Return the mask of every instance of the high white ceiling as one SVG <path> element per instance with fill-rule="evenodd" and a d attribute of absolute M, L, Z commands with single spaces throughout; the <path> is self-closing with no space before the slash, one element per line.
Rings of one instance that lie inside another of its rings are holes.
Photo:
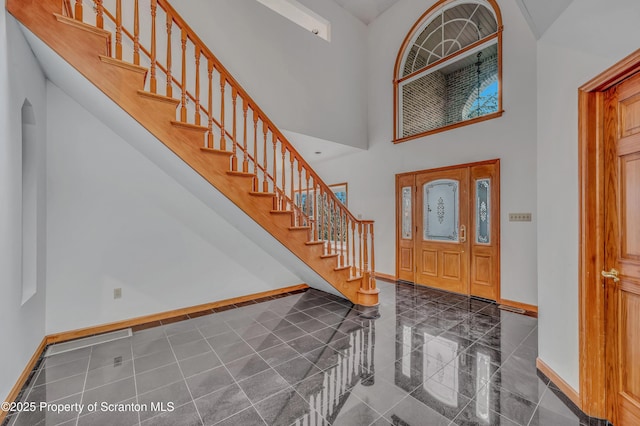
<path fill-rule="evenodd" d="M 360 20 L 366 24 L 370 23 L 382 13 L 400 0 L 334 0 L 340 5 Z"/>
<path fill-rule="evenodd" d="M 535 37 L 539 39 L 573 0 L 516 0 Z M 400 0 L 334 0 L 340 5 L 359 19 L 367 25 L 374 20 L 387 9 Z"/>
<path fill-rule="evenodd" d="M 564 11 L 573 0 L 516 0 L 535 37 L 539 39 L 553 23 Z"/>

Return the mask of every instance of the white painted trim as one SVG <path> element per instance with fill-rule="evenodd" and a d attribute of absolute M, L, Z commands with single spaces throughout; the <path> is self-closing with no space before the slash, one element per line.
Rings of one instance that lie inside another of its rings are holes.
<path fill-rule="evenodd" d="M 331 41 L 331 25 L 329 21 L 324 18 L 295 0 L 256 0 L 260 3 L 293 22 L 329 42 Z"/>

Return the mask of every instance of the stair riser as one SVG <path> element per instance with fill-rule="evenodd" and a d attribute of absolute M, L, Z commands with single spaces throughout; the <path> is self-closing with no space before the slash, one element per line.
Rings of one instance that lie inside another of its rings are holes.
<path fill-rule="evenodd" d="M 176 113 L 176 106 L 162 101 L 151 98 L 138 95 L 141 103 L 145 109 L 156 110 L 158 115 L 166 116 L 170 120 L 175 119 Z"/>

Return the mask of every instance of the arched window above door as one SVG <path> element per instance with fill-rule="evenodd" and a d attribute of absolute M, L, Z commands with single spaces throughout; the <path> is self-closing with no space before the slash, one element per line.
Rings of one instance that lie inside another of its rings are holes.
<path fill-rule="evenodd" d="M 406 36 L 397 56 L 394 79 L 394 142 L 400 142 L 502 115 L 501 60 L 502 22 L 500 10 L 495 0 L 440 0 L 420 17 Z"/>

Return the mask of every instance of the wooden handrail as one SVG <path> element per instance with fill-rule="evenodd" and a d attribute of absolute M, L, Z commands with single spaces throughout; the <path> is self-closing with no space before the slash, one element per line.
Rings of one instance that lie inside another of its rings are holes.
<path fill-rule="evenodd" d="M 337 256 L 339 268 L 348 266 L 352 277 L 363 275 L 362 291 L 371 290 L 374 263 L 373 236 L 373 222 L 357 219 L 338 198 L 264 112 L 175 10 L 167 0 L 150 0 L 151 29 L 141 29 L 138 2 L 115 1 L 115 13 L 106 9 L 102 0 L 95 0 L 96 26 L 103 28 L 105 15 L 115 26 L 115 58 L 122 60 L 122 35 L 133 43 L 133 63 L 139 66 L 141 54 L 150 60 L 150 92 L 157 94 L 157 72 L 166 75 L 166 97 L 173 97 L 173 86 L 179 89 L 179 120 L 201 126 L 202 114 L 207 118 L 202 124 L 206 134 L 202 145 L 215 149 L 214 142 L 223 150 L 231 152 L 230 165 L 232 171 L 252 172 L 255 176 L 253 190 L 274 194 L 274 209 L 292 211 L 292 226 L 310 226 L 312 240 L 325 240 L 326 255 Z M 156 19 L 158 8 L 166 14 L 166 46 L 158 46 Z M 128 16 L 133 16 L 133 32 L 124 25 L 123 16 L 123 4 L 133 9 Z M 140 30 L 151 31 L 151 46 L 143 46 Z M 82 20 L 82 1 L 76 1 L 74 18 Z M 172 59 L 180 59 L 178 79 L 172 72 Z M 175 58 L 172 52 L 172 37 L 177 38 L 173 40 L 179 51 Z M 70 0 L 62 0 L 65 11 L 69 14 Z M 214 141 L 214 128 L 219 130 L 219 139 Z M 302 204 L 303 192 L 306 192 L 306 203 Z M 178 34 L 172 30 L 173 25 L 177 26 Z M 241 167 L 237 159 L 242 156 Z M 187 71 L 192 79 L 187 80 Z M 187 109 L 188 102 L 194 103 Z M 195 91 L 188 90 L 187 84 Z M 201 78 L 208 80 L 202 84 Z M 214 115 L 214 106 L 218 109 Z"/>
<path fill-rule="evenodd" d="M 206 45 L 175 10 L 167 0 L 157 0 L 159 6 L 164 9 L 166 13 L 172 16 L 173 20 L 182 30 L 186 31 L 189 39 L 200 48 L 205 57 L 212 59 L 221 75 L 231 86 L 236 88 L 240 97 L 247 100 L 251 108 L 257 111 L 262 120 L 267 123 L 269 130 L 276 135 L 279 140 L 287 145 L 287 149 L 293 154 L 298 161 L 301 161 L 305 168 L 316 178 L 320 185 L 336 202 L 341 202 L 330 189 L 328 185 L 324 183 L 307 162 L 302 157 L 288 140 L 274 124 L 252 98 L 222 64 Z M 351 219 L 355 221 L 360 221 L 350 211 L 348 213 Z"/>
<path fill-rule="evenodd" d="M 278 130 L 277 134 L 280 141 L 286 141 L 288 146 L 287 149 L 291 148 L 290 151 L 294 151 L 296 158 L 304 162 L 305 169 L 311 171 L 318 180 L 319 178 L 311 167 L 297 152 L 287 139 Z M 259 116 L 264 122 L 267 117 L 260 110 L 249 96 L 243 91 L 242 99 L 247 102 L 247 106 L 258 113 Z M 169 75 L 172 83 L 179 87 L 182 87 L 182 82 L 173 76 L 171 75 L 169 66 L 165 67 L 160 63 L 156 62 L 155 67 L 163 73 Z M 223 129 L 221 122 L 216 119 L 213 114 L 210 114 L 211 106 L 207 109 L 200 105 L 200 111 L 204 114 L 222 131 Z M 257 161 L 248 153 L 248 158 L 252 160 L 259 170 L 266 175 L 269 180 L 274 181 L 273 176 Z M 123 26 L 122 27 L 122 33 L 133 42 L 135 40 L 134 35 Z M 143 45 L 139 44 L 140 51 L 151 60 L 153 53 L 146 49 Z M 116 17 L 110 13 L 107 9 L 103 9 L 104 15 L 108 17 L 110 21 L 116 24 Z M 189 101 L 196 102 L 196 98 L 192 93 L 187 90 L 184 91 L 186 97 Z M 225 129 L 224 132 L 225 136 L 234 141 L 236 140 L 231 133 Z M 176 22 L 169 14 L 167 21 Z M 218 60 L 214 57 L 210 58 L 214 64 Z M 171 90 L 167 89 L 167 96 L 171 97 Z M 273 132 L 274 127 L 276 126 L 272 125 L 268 128 Z M 189 31 L 187 31 L 187 36 L 190 40 Z M 327 185 L 326 190 L 332 193 Z M 353 220 L 357 220 L 352 214 L 351 216 Z M 155 0 L 160 4 L 162 0 Z M 170 44 L 168 44 L 168 49 L 170 53 Z M 169 84 L 167 84 L 167 88 L 169 88 Z M 169 27 L 167 27 L 169 32 Z"/>

